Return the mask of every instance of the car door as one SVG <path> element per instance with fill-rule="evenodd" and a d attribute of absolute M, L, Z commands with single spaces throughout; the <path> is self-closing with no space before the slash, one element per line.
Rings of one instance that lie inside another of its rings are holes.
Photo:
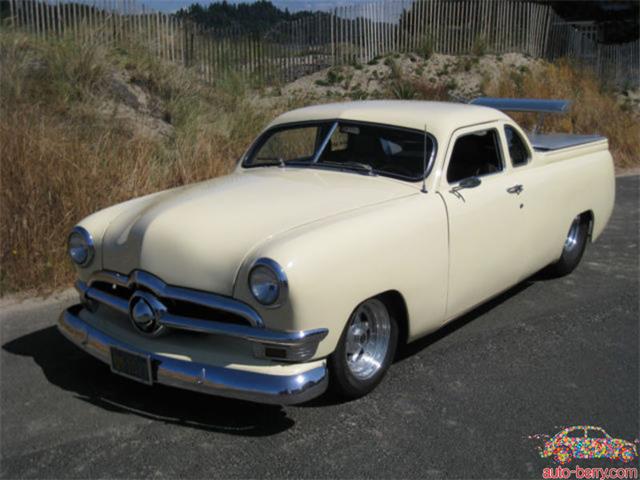
<path fill-rule="evenodd" d="M 449 144 L 439 190 L 447 209 L 449 225 L 449 291 L 447 303 L 447 321 L 470 309 L 518 282 L 523 273 L 522 256 L 527 251 L 526 224 L 522 202 L 519 194 L 518 179 L 506 159 L 500 132 L 501 123 L 461 129 L 454 133 Z"/>
<path fill-rule="evenodd" d="M 543 200 L 549 191 L 549 176 L 544 168 L 536 168 L 533 162 L 533 153 L 529 144 L 525 139 L 524 133 L 515 125 L 509 122 L 503 122 L 500 131 L 504 143 L 503 147 L 511 172 L 511 178 L 513 182 L 513 188 L 518 188 L 514 193 L 516 202 L 521 206 L 521 214 L 525 230 L 521 232 L 526 235 L 526 242 L 529 248 L 522 252 L 519 264 L 522 273 L 520 281 L 531 275 L 550 263 L 553 259 L 553 237 L 548 236 L 548 224 L 550 220 L 548 206 Z"/>

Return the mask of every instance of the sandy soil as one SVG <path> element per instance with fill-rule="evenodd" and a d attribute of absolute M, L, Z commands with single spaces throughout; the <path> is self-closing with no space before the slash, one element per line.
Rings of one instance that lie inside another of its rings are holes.
<path fill-rule="evenodd" d="M 420 81 L 433 87 L 446 87 L 452 100 L 467 100 L 481 94 L 482 86 L 498 76 L 501 69 L 533 70 L 542 62 L 518 53 L 510 53 L 505 55 L 459 56 L 436 54 L 426 59 L 414 54 L 395 55 L 377 59 L 365 65 L 332 67 L 301 78 L 289 84 L 282 89 L 282 94 L 291 97 L 309 97 L 313 98 L 338 97 L 353 99 L 372 98 L 388 96 L 397 78 Z"/>

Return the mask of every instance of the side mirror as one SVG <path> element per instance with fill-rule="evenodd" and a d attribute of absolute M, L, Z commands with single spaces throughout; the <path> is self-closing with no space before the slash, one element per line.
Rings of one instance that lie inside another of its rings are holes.
<path fill-rule="evenodd" d="M 461 181 L 457 188 L 458 189 L 465 189 L 474 188 L 478 187 L 481 183 L 481 180 L 477 177 L 470 177 Z"/>
<path fill-rule="evenodd" d="M 460 192 L 460 190 L 474 188 L 478 187 L 481 183 L 481 180 L 477 177 L 470 177 L 463 180 L 456 186 L 451 189 L 450 192 L 451 193 L 460 199 L 464 202 L 466 201 Z"/>

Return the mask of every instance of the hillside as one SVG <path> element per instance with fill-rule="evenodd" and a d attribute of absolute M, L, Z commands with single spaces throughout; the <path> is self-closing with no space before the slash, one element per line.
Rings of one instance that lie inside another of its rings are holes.
<path fill-rule="evenodd" d="M 228 173 L 253 137 L 278 113 L 301 105 L 349 99 L 400 98 L 459 100 L 482 94 L 533 97 L 566 97 L 577 101 L 571 116 L 549 122 L 547 128 L 577 132 L 598 132 L 609 136 L 618 168 L 637 166 L 639 143 L 637 110 L 627 96 L 617 97 L 588 76 L 566 64 L 552 65 L 514 54 L 498 57 L 484 54 L 456 57 L 429 54 L 396 55 L 374 60 L 369 64 L 327 69 L 284 86 L 248 86 L 231 75 L 211 86 L 200 83 L 193 72 L 157 61 L 141 50 L 97 47 L 64 39 L 44 44 L 25 35 L 2 31 L 0 35 L 0 135 L 1 154 L 0 201 L 3 210 L 0 217 L 1 247 L 0 294 L 35 287 L 48 290 L 69 284 L 73 274 L 65 253 L 66 235 L 75 222 L 94 211 L 139 195 Z"/>
<path fill-rule="evenodd" d="M 301 11 L 290 13 L 288 9 L 281 9 L 266 0 L 260 0 L 252 3 L 246 2 L 237 3 L 221 2 L 215 2 L 204 5 L 194 3 L 176 12 L 176 16 L 180 18 L 186 18 L 207 28 L 221 28 L 238 27 L 250 32 L 265 33 L 280 23 L 299 19 L 319 14 L 317 12 Z"/>

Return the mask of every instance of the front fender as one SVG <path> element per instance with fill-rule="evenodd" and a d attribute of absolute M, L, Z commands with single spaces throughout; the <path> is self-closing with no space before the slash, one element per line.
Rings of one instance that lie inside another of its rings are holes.
<path fill-rule="evenodd" d="M 366 207 L 296 228 L 268 240 L 256 248 L 245 260 L 236 279 L 234 296 L 250 304 L 259 311 L 268 327 L 283 330 L 329 329 L 329 335 L 321 342 L 315 358 L 321 358 L 334 351 L 345 324 L 355 307 L 364 300 L 385 291 L 396 290 L 404 297 L 408 313 L 408 337 L 412 340 L 440 326 L 445 315 L 448 266 L 447 220 L 443 204 L 435 194 L 418 194 Z M 253 299 L 248 286 L 248 273 L 254 261 L 262 257 L 268 257 L 278 262 L 284 269 L 289 281 L 289 300 L 279 308 L 265 308 Z"/>
<path fill-rule="evenodd" d="M 90 233 L 94 243 L 95 251 L 95 255 L 92 261 L 88 266 L 83 268 L 76 266 L 78 277 L 83 281 L 87 282 L 93 273 L 103 268 L 102 253 L 102 245 L 104 235 L 111 222 L 123 214 L 135 215 L 148 204 L 159 197 L 174 190 L 167 190 L 128 200 L 98 211 L 82 219 L 77 225 L 82 227 Z M 127 274 L 130 272 L 121 272 Z"/>

